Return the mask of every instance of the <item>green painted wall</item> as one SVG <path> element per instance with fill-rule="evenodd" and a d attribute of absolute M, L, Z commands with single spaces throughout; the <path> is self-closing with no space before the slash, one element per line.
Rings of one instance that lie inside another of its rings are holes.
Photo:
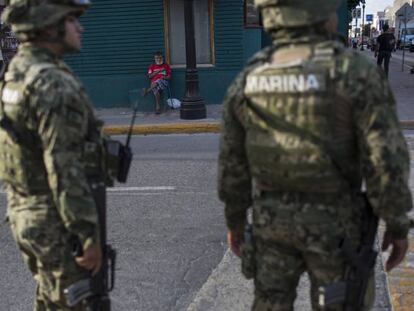
<path fill-rule="evenodd" d="M 257 51 L 261 49 L 262 45 L 262 28 L 246 28 L 244 31 L 244 60 L 245 62 L 251 58 Z"/>
<path fill-rule="evenodd" d="M 82 18 L 82 23 L 85 29 L 83 37 L 83 48 L 81 53 L 68 57 L 67 61 L 84 83 L 86 89 L 96 107 L 124 107 L 130 104 L 130 91 L 140 89 L 149 85 L 146 76 L 147 67 L 152 61 L 152 54 L 156 51 L 165 52 L 164 39 L 164 9 L 162 0 L 94 0 L 92 8 Z M 200 91 L 207 104 L 217 104 L 221 102 L 228 86 L 249 58 L 264 46 L 268 45 L 269 41 L 265 33 L 259 28 L 244 28 L 243 17 L 243 0 L 214 0 L 215 52 L 216 62 L 214 66 L 209 68 L 199 68 Z M 171 84 L 173 96 L 180 99 L 185 94 L 185 69 L 173 69 Z M 347 27 L 347 17 L 346 4 L 345 0 L 339 11 L 340 23 L 339 27 L 341 32 L 345 34 Z M 143 110 L 153 110 L 153 97 L 148 95 L 143 101 Z"/>
<path fill-rule="evenodd" d="M 343 36 L 347 38 L 348 36 L 348 13 L 347 2 L 346 0 L 342 0 L 342 4 L 339 9 L 338 12 L 338 30 Z"/>
<path fill-rule="evenodd" d="M 152 61 L 152 53 L 159 50 L 165 52 L 164 41 L 164 12 L 162 0 L 94 0 L 92 8 L 82 18 L 82 23 L 85 29 L 83 37 L 83 48 L 81 53 L 68 57 L 67 61 L 74 70 L 80 77 L 95 106 L 100 107 L 123 107 L 129 105 L 129 95 L 131 90 L 140 89 L 149 85 L 146 76 L 147 67 Z M 213 68 L 199 68 L 200 86 L 201 94 L 208 104 L 213 103 L 221 103 L 227 87 L 242 67 L 246 58 L 261 46 L 254 48 L 258 40 L 253 33 L 244 33 L 243 16 L 243 0 L 214 0 L 215 52 L 216 62 Z M 181 98 L 185 92 L 184 85 L 185 69 L 173 69 L 171 84 L 174 97 Z M 147 96 L 143 110 L 152 110 L 152 96 Z M 245 47 L 250 48 L 245 53 Z"/>

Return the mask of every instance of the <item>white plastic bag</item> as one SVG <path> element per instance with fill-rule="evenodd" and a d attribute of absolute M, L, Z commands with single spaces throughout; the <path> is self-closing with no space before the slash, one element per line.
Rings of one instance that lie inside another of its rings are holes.
<path fill-rule="evenodd" d="M 181 107 L 181 103 L 178 99 L 174 98 L 171 98 L 167 99 L 167 104 L 170 108 L 175 109 L 177 109 Z"/>

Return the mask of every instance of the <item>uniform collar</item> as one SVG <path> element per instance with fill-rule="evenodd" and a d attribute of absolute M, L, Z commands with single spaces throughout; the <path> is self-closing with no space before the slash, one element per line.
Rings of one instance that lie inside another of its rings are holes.
<path fill-rule="evenodd" d="M 41 63 L 51 63 L 56 64 L 56 66 L 64 70 L 71 72 L 70 68 L 64 63 L 63 59 L 55 54 L 49 50 L 45 48 L 40 47 L 34 44 L 29 42 L 24 42 L 26 43 L 21 44 L 19 48 L 19 55 L 29 57 L 36 60 L 36 62 Z"/>
<path fill-rule="evenodd" d="M 19 53 L 32 56 L 33 57 L 45 62 L 57 62 L 60 58 L 49 50 L 45 48 L 40 47 L 32 43 L 30 43 L 26 42 L 26 43 L 21 44 L 19 48 Z"/>

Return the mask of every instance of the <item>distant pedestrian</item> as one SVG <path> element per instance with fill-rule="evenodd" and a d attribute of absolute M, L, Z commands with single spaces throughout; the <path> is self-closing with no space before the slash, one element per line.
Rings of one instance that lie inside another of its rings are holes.
<path fill-rule="evenodd" d="M 352 43 L 353 49 L 357 49 L 358 43 L 357 37 L 356 39 L 355 37 L 352 41 Z"/>
<path fill-rule="evenodd" d="M 151 91 L 154 93 L 155 98 L 156 102 L 155 113 L 159 115 L 161 111 L 160 106 L 161 92 L 169 87 L 168 81 L 171 76 L 171 71 L 170 67 L 164 60 L 163 56 L 161 52 L 156 52 L 154 55 L 154 63 L 149 66 L 147 74 L 151 82 L 150 88 L 142 90 L 144 95 Z"/>
<path fill-rule="evenodd" d="M 383 32 L 377 39 L 377 45 L 375 55 L 377 58 L 377 65 L 381 68 L 384 61 L 384 70 L 387 77 L 388 77 L 389 68 L 389 64 L 392 53 L 394 51 L 396 43 L 396 39 L 393 33 L 389 32 L 389 27 L 387 23 L 383 27 Z"/>

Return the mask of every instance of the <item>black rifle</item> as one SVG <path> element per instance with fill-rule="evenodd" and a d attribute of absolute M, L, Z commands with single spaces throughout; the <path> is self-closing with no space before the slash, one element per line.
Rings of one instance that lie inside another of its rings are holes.
<path fill-rule="evenodd" d="M 378 252 L 374 249 L 379 221 L 377 216 L 373 212 L 372 208 L 365 193 L 363 193 L 365 204 L 365 208 L 363 212 L 363 220 L 360 245 L 356 250 L 348 238 L 344 238 L 341 243 L 340 247 L 346 259 L 346 268 L 344 281 L 334 283 L 320 289 L 320 300 L 319 302 L 322 307 L 328 307 L 334 305 L 342 305 L 345 311 L 363 311 L 364 300 L 368 286 L 368 283 L 373 273 Z"/>
<path fill-rule="evenodd" d="M 81 280 L 73 284 L 64 290 L 68 306 L 72 307 L 84 301 L 88 307 L 88 311 L 110 311 L 111 309 L 109 294 L 113 289 L 115 284 L 115 274 L 116 252 L 107 242 L 106 227 L 107 229 L 106 194 L 106 184 L 107 180 L 103 174 L 87 178 L 90 186 L 98 212 L 100 231 L 100 239 L 103 257 L 102 266 L 98 273 L 93 277 Z M 129 145 L 132 134 L 137 112 L 137 103 L 134 108 L 134 113 L 132 119 L 125 146 L 118 142 L 113 140 L 107 140 L 107 152 L 111 154 L 112 158 L 116 159 L 118 171 L 116 177 L 119 182 L 126 182 L 133 155 Z M 76 257 L 82 256 L 82 246 L 78 240 L 74 240 L 73 256 Z"/>
<path fill-rule="evenodd" d="M 113 290 L 115 283 L 115 274 L 116 252 L 111 246 L 107 244 L 106 227 L 106 185 L 104 179 L 97 177 L 88 179 L 98 212 L 100 231 L 100 239 L 102 251 L 102 264 L 101 268 L 97 274 L 90 278 L 81 280 L 73 284 L 64 290 L 66 297 L 68 306 L 71 307 L 75 306 L 82 301 L 85 301 L 88 307 L 88 311 L 111 311 L 109 293 Z M 83 255 L 82 246 L 78 241 L 74 241 L 73 257 L 78 257 Z"/>

